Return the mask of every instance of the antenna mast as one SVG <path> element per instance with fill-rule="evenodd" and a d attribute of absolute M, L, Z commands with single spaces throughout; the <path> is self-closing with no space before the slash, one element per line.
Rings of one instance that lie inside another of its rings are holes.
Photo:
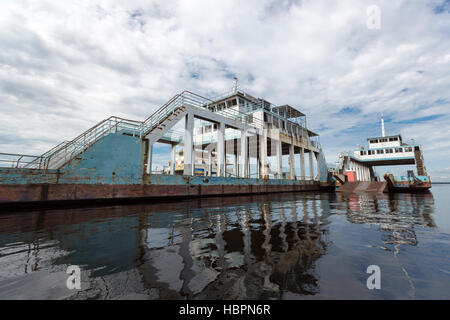
<path fill-rule="evenodd" d="M 237 93 L 238 83 L 238 79 L 236 76 L 232 79 L 234 80 L 233 88 L 233 92 L 236 93 Z"/>

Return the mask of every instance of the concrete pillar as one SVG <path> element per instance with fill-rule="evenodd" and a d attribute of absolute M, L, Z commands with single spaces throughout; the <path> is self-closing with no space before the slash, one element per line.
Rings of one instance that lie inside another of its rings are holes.
<path fill-rule="evenodd" d="M 171 145 L 171 149 L 170 158 L 171 156 L 170 174 L 174 175 L 175 173 L 175 157 L 176 153 L 175 152 L 176 145 L 174 144 Z"/>
<path fill-rule="evenodd" d="M 208 153 L 208 175 L 211 176 L 212 174 L 212 170 L 213 166 L 212 161 L 212 150 L 209 150 Z"/>
<path fill-rule="evenodd" d="M 223 123 L 219 123 L 217 142 L 217 176 L 225 176 L 225 170 L 226 166 L 225 159 L 226 161 L 225 154 L 225 124 Z"/>
<path fill-rule="evenodd" d="M 315 155 L 317 167 L 317 172 L 319 175 L 319 181 L 320 179 L 320 164 L 319 157 L 319 153 L 315 153 L 314 155 Z"/>
<path fill-rule="evenodd" d="M 256 166 L 256 177 L 259 178 L 261 177 L 261 172 L 260 159 L 260 155 L 257 151 L 256 154 L 256 161 L 257 165 Z M 260 136 L 257 134 L 255 135 L 256 139 L 256 144 L 260 144 Z M 258 148 L 255 149 L 258 150 Z"/>
<path fill-rule="evenodd" d="M 193 175 L 194 169 L 193 162 L 194 164 L 193 140 L 194 118 L 193 114 L 190 111 L 185 117 L 185 126 L 184 149 L 183 153 L 184 161 L 184 175 Z"/>
<path fill-rule="evenodd" d="M 305 180 L 306 179 L 305 174 L 305 164 L 304 153 L 304 149 L 305 148 L 301 147 L 300 156 L 300 168 L 301 180 Z"/>
<path fill-rule="evenodd" d="M 248 143 L 247 130 L 241 130 L 241 171 L 240 176 L 244 178 L 248 176 Z"/>
<path fill-rule="evenodd" d="M 294 154 L 294 146 L 295 145 L 291 144 L 289 146 L 289 159 L 290 175 L 290 179 L 295 179 L 295 171 Z"/>
<path fill-rule="evenodd" d="M 265 128 L 263 131 L 263 133 L 260 137 L 260 154 L 261 170 L 261 174 L 262 178 L 267 178 L 267 173 L 268 175 L 267 168 L 267 132 Z"/>
<path fill-rule="evenodd" d="M 314 180 L 314 174 L 313 157 L 313 151 L 311 150 L 309 150 L 309 160 L 310 172 L 311 180 Z"/>
<path fill-rule="evenodd" d="M 282 144 L 281 140 L 277 140 L 276 143 L 276 149 L 277 167 L 277 178 L 280 179 L 282 178 Z M 272 141 L 274 141 L 273 139 Z"/>
<path fill-rule="evenodd" d="M 148 154 L 147 161 L 146 172 L 147 174 L 151 174 L 152 160 L 152 153 L 153 145 L 150 145 L 148 147 Z M 150 142 L 148 143 L 150 144 Z"/>

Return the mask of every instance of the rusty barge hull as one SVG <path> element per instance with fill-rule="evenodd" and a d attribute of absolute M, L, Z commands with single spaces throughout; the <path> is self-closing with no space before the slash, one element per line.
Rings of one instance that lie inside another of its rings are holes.
<path fill-rule="evenodd" d="M 280 179 L 265 179 L 187 176 L 153 175 L 144 176 L 141 184 L 129 184 L 117 183 L 113 184 L 91 183 L 59 183 L 61 178 L 57 172 L 49 172 L 45 174 L 31 170 L 0 169 L 0 177 L 2 177 L 2 184 L 0 184 L 0 208 L 42 205 L 69 205 L 85 203 L 104 203 L 134 201 L 168 201 L 175 199 L 220 196 L 229 196 L 284 192 L 317 191 L 324 189 L 318 181 L 304 181 Z"/>

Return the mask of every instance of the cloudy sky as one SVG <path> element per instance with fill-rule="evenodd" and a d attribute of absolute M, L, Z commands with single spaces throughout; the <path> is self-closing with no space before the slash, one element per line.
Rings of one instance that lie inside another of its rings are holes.
<path fill-rule="evenodd" d="M 70 140 L 99 121 L 112 115 L 141 120 L 178 92 L 187 89 L 209 97 L 231 89 L 233 76 L 238 76 L 241 89 L 277 104 L 289 103 L 307 114 L 309 128 L 319 133 L 328 162 L 334 162 L 341 151 L 351 149 L 365 142 L 366 136 L 380 134 L 379 118 L 385 114 L 387 134 L 400 133 L 422 144 L 425 152 L 425 162 L 434 181 L 450 179 L 450 0 L 331 1 L 306 0 L 292 1 L 196 1 L 40 1 L 1 0 L 0 9 L 0 152 L 39 154 L 61 141 Z M 380 30 L 367 28 L 367 7 L 375 4 L 381 9 L 381 26 Z"/>

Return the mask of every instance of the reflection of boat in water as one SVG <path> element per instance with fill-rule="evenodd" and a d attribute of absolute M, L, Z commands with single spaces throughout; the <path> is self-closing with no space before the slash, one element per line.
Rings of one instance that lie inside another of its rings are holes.
<path fill-rule="evenodd" d="M 415 246 L 418 244 L 415 229 L 436 226 L 432 216 L 433 208 L 429 204 L 435 203 L 432 193 L 425 193 L 420 195 L 402 194 L 391 194 L 382 198 L 378 195 L 364 194 L 352 194 L 346 195 L 338 193 L 338 199 L 347 203 L 346 217 L 349 222 L 353 223 L 373 225 L 377 225 L 382 233 L 382 240 L 385 245 L 394 245 L 405 244 Z M 403 204 L 400 207 L 399 203 Z"/>
<path fill-rule="evenodd" d="M 159 298 L 234 299 L 257 299 L 280 298 L 284 291 L 306 295 L 318 293 L 318 279 L 314 272 L 315 261 L 324 254 L 329 243 L 326 230 L 322 225 L 322 220 L 318 215 L 318 209 L 305 202 L 287 213 L 280 209 L 280 221 L 273 223 L 271 204 L 262 204 L 256 213 L 254 208 L 240 209 L 236 212 L 235 221 L 229 221 L 229 216 L 221 214 L 212 215 L 204 212 L 201 218 L 189 218 L 181 221 L 168 230 L 168 242 L 170 246 L 163 245 L 155 247 L 153 236 L 155 229 L 147 229 L 144 240 L 141 245 L 142 257 L 140 268 L 143 278 L 150 287 L 159 288 Z M 299 220 L 297 209 L 305 213 Z"/>
<path fill-rule="evenodd" d="M 159 299 L 244 299 L 297 298 L 320 297 L 335 280 L 326 279 L 334 270 L 341 259 L 340 249 L 348 250 L 353 257 L 344 263 L 351 262 L 344 270 L 353 274 L 348 278 L 339 270 L 340 284 L 352 280 L 354 275 L 352 265 L 360 260 L 351 245 L 355 244 L 359 253 L 373 255 L 359 243 L 377 246 L 381 241 L 383 250 L 391 250 L 396 254 L 401 251 L 401 246 L 417 246 L 420 238 L 416 231 L 435 227 L 433 219 L 433 196 L 429 194 L 298 194 L 272 196 L 257 196 L 218 198 L 206 198 L 201 200 L 143 205 L 40 211 L 28 216 L 11 214 L 0 227 L 0 242 L 13 244 L 2 257 L 9 265 L 6 270 L 14 270 L 18 276 L 23 273 L 47 268 L 50 263 L 62 270 L 61 275 L 66 279 L 65 269 L 66 265 L 82 265 L 88 279 L 88 289 L 73 294 L 73 299 L 98 298 L 112 299 L 139 294 L 142 298 Z M 331 249 L 331 229 L 342 231 L 340 223 L 334 224 L 335 218 L 357 224 L 371 225 L 375 228 L 356 228 L 355 224 L 346 230 L 357 229 L 362 239 L 353 239 L 352 234 L 333 232 L 333 240 L 338 246 Z M 48 282 L 39 284 L 42 291 L 50 290 Z M 338 238 L 343 236 L 350 246 L 339 246 L 343 240 Z M 60 283 L 66 293 L 65 281 Z M 29 282 L 24 283 L 23 288 L 29 288 Z M 367 229 L 374 232 L 366 237 Z M 42 276 L 36 272 L 36 279 Z M 383 257 L 387 252 L 380 251 Z"/>

